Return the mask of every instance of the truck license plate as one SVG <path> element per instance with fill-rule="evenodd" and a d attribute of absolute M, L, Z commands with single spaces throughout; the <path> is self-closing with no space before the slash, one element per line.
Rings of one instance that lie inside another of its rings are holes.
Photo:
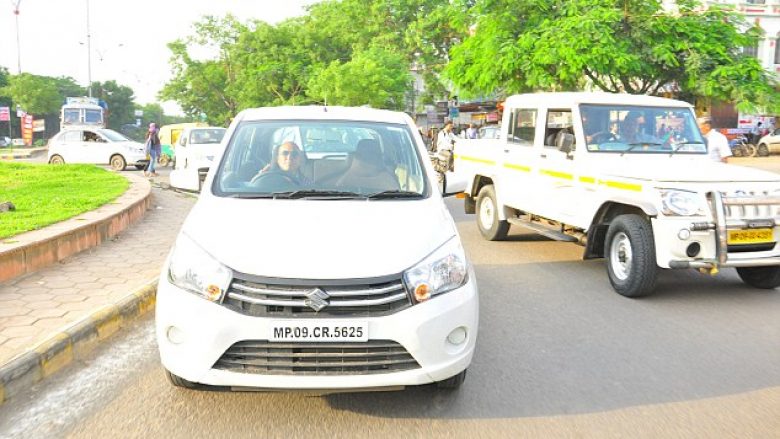
<path fill-rule="evenodd" d="M 268 340 L 274 342 L 368 342 L 368 321 L 329 321 L 313 320 L 309 321 L 291 320 L 278 320 L 271 323 L 269 329 Z"/>
<path fill-rule="evenodd" d="M 767 243 L 774 241 L 773 233 L 773 229 L 751 229 L 749 230 L 729 230 L 727 242 L 732 245 L 745 244 Z"/>

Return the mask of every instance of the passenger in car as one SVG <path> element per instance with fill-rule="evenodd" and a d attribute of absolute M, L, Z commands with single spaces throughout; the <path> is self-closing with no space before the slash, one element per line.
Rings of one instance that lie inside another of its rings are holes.
<path fill-rule="evenodd" d="M 253 178 L 253 182 L 263 175 L 274 173 L 283 175 L 292 182 L 301 186 L 307 186 L 311 184 L 310 180 L 300 171 L 305 158 L 304 153 L 298 145 L 293 142 L 288 141 L 281 144 L 274 148 L 271 163 L 265 167 Z"/>
<path fill-rule="evenodd" d="M 399 183 L 396 175 L 388 170 L 385 166 L 381 148 L 377 140 L 371 139 L 363 139 L 358 142 L 352 162 L 350 166 L 342 177 L 336 182 L 337 186 L 363 191 L 368 191 L 373 192 L 399 189 Z"/>

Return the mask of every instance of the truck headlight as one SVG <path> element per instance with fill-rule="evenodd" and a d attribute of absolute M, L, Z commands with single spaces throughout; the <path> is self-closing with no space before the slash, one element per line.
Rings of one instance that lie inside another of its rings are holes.
<path fill-rule="evenodd" d="M 199 246 L 190 238 L 184 234 L 179 234 L 171 254 L 168 272 L 169 280 L 178 287 L 201 296 L 211 301 L 216 302 L 220 301 L 232 278 L 232 271 L 220 263 Z"/>
<path fill-rule="evenodd" d="M 468 271 L 465 253 L 458 237 L 455 236 L 417 264 L 404 273 L 404 279 L 407 286 L 412 293 L 415 303 L 424 302 L 434 296 L 448 292 L 465 284 L 468 277 Z"/>
<path fill-rule="evenodd" d="M 705 216 L 707 213 L 706 204 L 703 196 L 696 192 L 682 190 L 668 189 L 660 189 L 661 200 L 662 204 L 662 212 L 668 216 Z"/>

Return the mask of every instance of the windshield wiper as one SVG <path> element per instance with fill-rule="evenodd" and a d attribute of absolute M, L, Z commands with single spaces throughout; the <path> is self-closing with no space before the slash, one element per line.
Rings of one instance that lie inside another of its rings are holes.
<path fill-rule="evenodd" d="M 276 192 L 272 194 L 274 198 L 281 199 L 291 199 L 314 198 L 350 199 L 359 198 L 365 198 L 365 196 L 354 192 L 344 191 L 322 190 L 310 189 L 312 190 L 300 190 L 288 192 Z"/>
<path fill-rule="evenodd" d="M 391 190 L 387 190 L 367 195 L 367 199 L 381 199 L 404 198 L 421 198 L 422 194 L 416 192 L 408 191 Z"/>
<path fill-rule="evenodd" d="M 703 143 L 701 142 L 681 142 L 671 151 L 669 155 L 670 157 L 672 156 L 679 150 L 683 147 L 689 145 L 703 145 Z"/>
<path fill-rule="evenodd" d="M 252 199 L 260 199 L 273 198 L 275 195 L 268 193 L 234 193 L 226 196 L 229 198 Z"/>
<path fill-rule="evenodd" d="M 623 156 L 624 154 L 633 150 L 637 147 L 640 146 L 662 146 L 662 144 L 661 143 L 653 142 L 636 142 L 634 143 L 628 143 L 629 148 L 626 149 L 622 151 L 620 155 Z"/>

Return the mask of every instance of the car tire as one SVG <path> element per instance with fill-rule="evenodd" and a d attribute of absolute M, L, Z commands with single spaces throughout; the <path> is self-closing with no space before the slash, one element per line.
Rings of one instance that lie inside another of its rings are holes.
<path fill-rule="evenodd" d="M 758 156 L 764 157 L 769 156 L 769 152 L 768 147 L 767 145 L 762 143 L 763 144 L 759 144 L 757 148 Z"/>
<path fill-rule="evenodd" d="M 192 389 L 194 390 L 203 388 L 204 386 L 200 384 L 189 381 L 174 374 L 167 370 L 164 371 L 170 383 L 175 386 L 188 389 Z"/>
<path fill-rule="evenodd" d="M 59 165 L 64 164 L 65 162 L 63 158 L 59 155 L 53 155 L 49 160 L 48 164 Z"/>
<path fill-rule="evenodd" d="M 146 167 L 146 165 L 135 165 L 136 169 L 140 171 L 143 171 Z"/>
<path fill-rule="evenodd" d="M 626 297 L 635 298 L 649 294 L 655 287 L 658 271 L 653 236 L 652 227 L 647 218 L 636 214 L 628 214 L 619 216 L 613 220 L 608 229 L 605 243 L 607 268 L 609 279 L 616 292 Z"/>
<path fill-rule="evenodd" d="M 767 266 L 763 267 L 741 267 L 737 268 L 737 273 L 743 282 L 755 288 L 764 289 L 773 289 L 780 286 L 780 266 Z"/>
<path fill-rule="evenodd" d="M 477 198 L 477 224 L 480 232 L 484 238 L 490 241 L 499 241 L 505 239 L 508 233 L 510 225 L 506 220 L 500 220 L 498 214 L 498 210 L 495 192 L 493 185 L 486 185 L 481 189 Z"/>
<path fill-rule="evenodd" d="M 171 162 L 171 158 L 166 154 L 162 154 L 159 158 L 158 160 L 158 164 L 163 167 L 167 167 L 170 163 Z"/>
<path fill-rule="evenodd" d="M 122 171 L 126 169 L 126 161 L 121 155 L 117 154 L 111 157 L 109 163 L 112 170 L 117 171 Z"/>
<path fill-rule="evenodd" d="M 465 381 L 467 372 L 467 369 L 465 369 L 458 374 L 444 380 L 436 382 L 436 387 L 440 389 L 450 390 L 454 390 L 460 388 Z"/>

